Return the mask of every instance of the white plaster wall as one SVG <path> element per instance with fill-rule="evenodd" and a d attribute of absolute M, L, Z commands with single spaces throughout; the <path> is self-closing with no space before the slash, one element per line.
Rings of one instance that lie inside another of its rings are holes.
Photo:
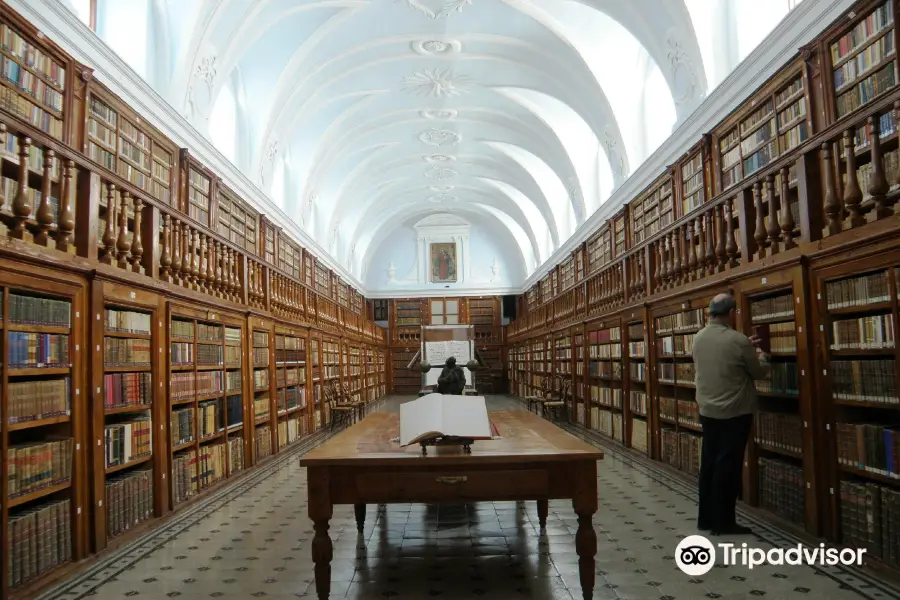
<path fill-rule="evenodd" d="M 398 227 L 371 255 L 370 262 L 367 266 L 364 283 L 371 297 L 396 296 L 398 292 L 417 296 L 430 295 L 439 296 L 449 294 L 480 294 L 487 290 L 494 294 L 509 290 L 513 294 L 525 277 L 525 265 L 519 247 L 509 232 L 477 223 L 471 225 L 469 241 L 470 265 L 458 264 L 459 272 L 468 268 L 472 278 L 460 284 L 417 284 L 417 235 L 411 222 Z M 395 282 L 389 282 L 388 267 L 392 262 L 396 270 Z M 493 275 L 491 267 L 496 259 L 497 275 Z"/>

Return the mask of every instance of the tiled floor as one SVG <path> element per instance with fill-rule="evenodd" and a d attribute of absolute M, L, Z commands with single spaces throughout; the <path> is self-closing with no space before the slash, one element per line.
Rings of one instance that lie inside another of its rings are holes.
<path fill-rule="evenodd" d="M 569 502 L 551 502 L 546 533 L 539 533 L 535 503 L 495 503 L 460 506 L 393 505 L 379 508 L 370 505 L 364 534 L 357 535 L 352 507 L 336 507 L 331 526 L 334 548 L 332 598 L 437 598 L 451 600 L 525 598 L 558 599 L 581 598 L 574 547 L 575 518 Z M 91 570 L 45 594 L 40 600 L 135 597 L 141 599 L 185 598 L 266 599 L 315 598 L 310 550 L 312 528 L 306 514 L 306 478 L 293 453 L 272 463 L 232 489 L 224 491 L 95 566 Z M 596 599 L 655 599 L 750 598 L 838 600 L 868 598 L 900 598 L 898 590 L 856 570 L 791 566 L 772 568 L 719 567 L 695 580 L 678 571 L 672 556 L 677 542 L 693 532 L 696 503 L 692 488 L 650 465 L 637 463 L 611 446 L 599 467 L 600 510 L 594 520 L 598 538 Z M 742 518 L 760 534 L 757 538 L 743 538 L 762 547 L 797 544 L 773 528 Z M 491 409 L 520 409 L 518 404 L 508 398 L 492 397 Z M 396 410 L 397 397 L 385 402 L 381 410 Z"/>

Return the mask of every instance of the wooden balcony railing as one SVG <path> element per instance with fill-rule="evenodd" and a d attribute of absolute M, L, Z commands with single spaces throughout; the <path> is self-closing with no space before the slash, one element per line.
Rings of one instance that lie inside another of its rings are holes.
<path fill-rule="evenodd" d="M 0 234 L 15 241 L 7 249 L 26 253 L 38 259 L 54 260 L 52 253 L 32 253 L 28 246 L 40 246 L 85 260 L 129 280 L 137 275 L 213 298 L 264 310 L 286 319 L 305 323 L 342 335 L 351 335 L 376 344 L 385 344 L 384 330 L 317 293 L 299 280 L 256 258 L 220 235 L 152 197 L 114 173 L 92 163 L 86 157 L 36 131 L 33 136 L 14 122 L 0 124 Z"/>

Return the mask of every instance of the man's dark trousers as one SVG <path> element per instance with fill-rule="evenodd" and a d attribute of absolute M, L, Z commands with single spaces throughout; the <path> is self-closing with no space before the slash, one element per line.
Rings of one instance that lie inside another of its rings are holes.
<path fill-rule="evenodd" d="M 699 483 L 699 503 L 698 528 L 719 532 L 724 531 L 735 525 L 735 508 L 741 485 L 743 458 L 754 415 L 749 414 L 727 419 L 717 419 L 700 416 L 703 431 Z"/>

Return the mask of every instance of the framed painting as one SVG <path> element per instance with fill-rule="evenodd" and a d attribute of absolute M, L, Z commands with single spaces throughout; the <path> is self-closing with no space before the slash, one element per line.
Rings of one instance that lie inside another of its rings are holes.
<path fill-rule="evenodd" d="M 432 243 L 430 247 L 432 274 L 431 281 L 434 283 L 453 283 L 457 282 L 457 263 L 456 242 L 446 242 L 444 243 Z"/>

